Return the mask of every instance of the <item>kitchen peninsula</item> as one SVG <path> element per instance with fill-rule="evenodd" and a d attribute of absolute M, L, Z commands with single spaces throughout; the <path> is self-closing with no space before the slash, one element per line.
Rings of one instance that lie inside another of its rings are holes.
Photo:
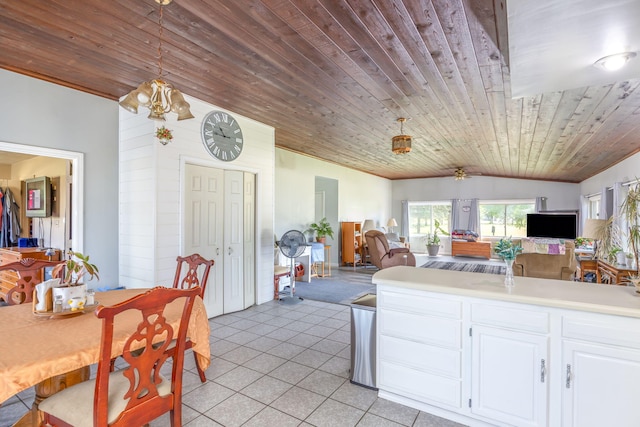
<path fill-rule="evenodd" d="M 610 425 L 635 427 L 640 425 L 640 415 L 635 406 L 637 386 L 640 382 L 640 296 L 633 287 L 612 286 L 556 280 L 516 277 L 516 286 L 510 291 L 503 286 L 504 276 L 400 266 L 382 270 L 374 274 L 373 281 L 377 286 L 377 386 L 381 397 L 468 425 L 553 426 L 595 426 Z"/>

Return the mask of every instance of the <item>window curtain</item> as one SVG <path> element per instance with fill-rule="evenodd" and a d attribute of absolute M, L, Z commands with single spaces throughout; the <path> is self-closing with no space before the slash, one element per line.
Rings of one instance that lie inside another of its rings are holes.
<path fill-rule="evenodd" d="M 541 196 L 535 198 L 535 212 L 538 213 L 542 212 L 547 210 L 547 197 Z"/>
<path fill-rule="evenodd" d="M 480 216 L 479 209 L 479 200 L 476 198 L 471 199 L 469 221 L 468 229 L 479 233 Z"/>
<path fill-rule="evenodd" d="M 599 219 L 603 219 L 608 220 L 611 215 L 611 214 L 608 209 L 609 203 L 610 205 L 610 200 L 609 193 L 606 187 L 604 187 L 601 192 L 600 208 L 599 213 Z"/>
<path fill-rule="evenodd" d="M 405 236 L 406 239 L 409 240 L 409 219 L 408 200 L 401 200 L 401 236 Z"/>
<path fill-rule="evenodd" d="M 588 214 L 589 200 L 586 196 L 582 195 L 580 197 L 580 220 L 578 234 L 580 236 L 582 236 L 587 218 L 588 218 Z"/>
<path fill-rule="evenodd" d="M 625 247 L 627 242 L 627 227 L 626 220 L 621 213 L 621 206 L 623 202 L 625 196 L 623 186 L 621 182 L 617 182 L 613 184 L 612 200 L 613 210 L 612 214 L 614 219 L 613 222 L 618 228 L 620 232 L 620 239 L 623 247 Z"/>
<path fill-rule="evenodd" d="M 455 230 L 460 228 L 460 216 L 461 200 L 459 199 L 452 199 L 451 204 L 452 207 L 451 212 L 451 230 L 449 231 Z"/>

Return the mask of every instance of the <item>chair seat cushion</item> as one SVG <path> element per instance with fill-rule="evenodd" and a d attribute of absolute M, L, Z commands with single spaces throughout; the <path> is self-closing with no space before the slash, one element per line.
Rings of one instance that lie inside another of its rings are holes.
<path fill-rule="evenodd" d="M 40 410 L 56 417 L 75 427 L 93 427 L 95 380 L 89 380 L 63 390 L 42 401 L 39 405 Z M 111 424 L 126 408 L 127 400 L 123 400 L 118 396 L 124 396 L 129 387 L 130 381 L 119 371 L 114 371 L 109 378 L 109 402 L 108 423 Z M 158 393 L 162 396 L 169 395 L 171 391 L 171 381 L 161 377 L 162 380 L 158 387 Z"/>

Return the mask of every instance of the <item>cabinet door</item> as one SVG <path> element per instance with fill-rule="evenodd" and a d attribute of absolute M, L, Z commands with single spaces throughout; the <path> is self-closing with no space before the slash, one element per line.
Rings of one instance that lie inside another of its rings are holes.
<path fill-rule="evenodd" d="M 565 340 L 563 344 L 563 364 L 562 425 L 576 427 L 599 427 L 603 426 L 632 427 L 640 427 L 640 413 L 638 409 L 638 390 L 640 386 L 640 352 L 620 347 L 609 346 Z"/>
<path fill-rule="evenodd" d="M 471 413 L 515 426 L 547 426 L 547 399 L 548 391 L 546 371 L 548 348 L 548 336 L 511 331 L 483 326 L 474 326 L 472 330 L 472 356 L 471 379 L 472 394 Z"/>

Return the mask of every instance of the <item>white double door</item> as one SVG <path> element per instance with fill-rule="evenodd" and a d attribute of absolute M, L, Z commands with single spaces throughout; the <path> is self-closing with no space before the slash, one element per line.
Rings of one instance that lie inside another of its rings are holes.
<path fill-rule="evenodd" d="M 255 252 L 254 248 L 255 176 L 249 173 L 187 164 L 185 169 L 184 192 L 184 201 L 183 246 L 185 254 L 198 253 L 208 259 L 213 259 L 215 263 L 211 271 L 204 297 L 204 301 L 209 318 L 223 314 L 241 310 L 255 303 Z"/>

